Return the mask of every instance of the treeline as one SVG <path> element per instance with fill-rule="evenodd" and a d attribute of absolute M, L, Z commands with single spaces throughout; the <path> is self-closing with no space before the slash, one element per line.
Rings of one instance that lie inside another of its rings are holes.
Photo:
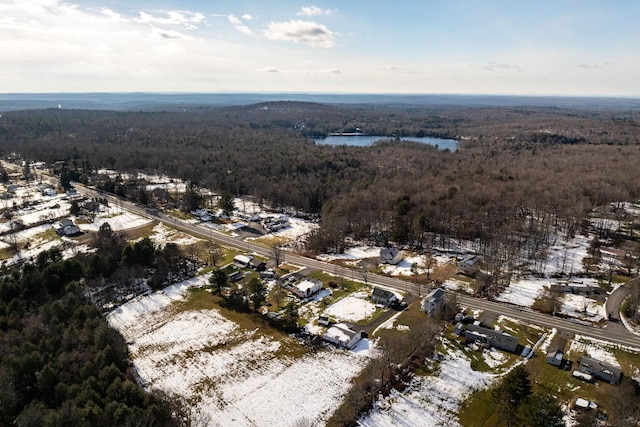
<path fill-rule="evenodd" d="M 39 254 L 36 260 L 12 271 L 0 280 L 0 425 L 57 426 L 69 425 L 112 426 L 157 425 L 172 426 L 185 425 L 189 417 L 180 401 L 158 393 L 148 393 L 138 385 L 131 369 L 127 347 L 121 335 L 109 327 L 101 313 L 87 300 L 82 283 L 88 268 L 76 259 L 63 260 L 59 250 L 53 249 Z"/>

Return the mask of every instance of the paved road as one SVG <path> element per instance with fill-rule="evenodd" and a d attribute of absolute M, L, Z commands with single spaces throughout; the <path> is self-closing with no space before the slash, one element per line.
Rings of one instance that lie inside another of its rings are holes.
<path fill-rule="evenodd" d="M 479 309 L 505 315 L 516 319 L 533 323 L 543 327 L 556 328 L 570 333 L 588 336 L 624 345 L 640 348 L 640 338 L 619 325 L 613 324 L 603 328 L 597 327 L 589 323 L 555 317 L 505 303 L 495 302 L 458 294 L 458 299 L 461 305 L 474 309 Z M 162 213 L 152 214 L 146 209 L 111 195 L 95 191 L 80 184 L 73 183 L 77 190 L 90 197 L 100 197 L 108 199 L 110 203 L 115 204 L 140 215 L 156 219 L 170 226 L 201 238 L 213 240 L 221 244 L 236 248 L 268 258 L 273 257 L 273 251 L 269 248 L 251 243 L 216 231 L 205 226 L 190 224 L 172 217 L 167 216 Z M 334 275 L 356 280 L 364 281 L 363 275 L 356 270 L 286 252 L 285 257 L 285 262 L 296 265 L 325 271 Z M 426 290 L 425 286 L 393 277 L 381 276 L 369 272 L 366 276 L 367 283 L 371 285 L 382 285 L 419 296 L 424 294 Z"/>

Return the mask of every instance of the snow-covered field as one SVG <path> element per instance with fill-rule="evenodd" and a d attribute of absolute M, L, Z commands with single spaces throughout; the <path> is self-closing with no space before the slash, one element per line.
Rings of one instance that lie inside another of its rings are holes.
<path fill-rule="evenodd" d="M 171 303 L 185 298 L 188 288 L 205 284 L 207 277 L 203 277 L 169 287 L 162 292 L 140 297 L 116 309 L 107 316 L 109 323 L 121 332 L 129 343 L 135 367 L 148 388 L 158 388 L 185 396 L 199 418 L 221 425 L 256 426 L 291 425 L 303 417 L 319 422 L 327 419 L 340 402 L 351 380 L 367 362 L 371 350 L 367 340 L 354 351 L 345 351 L 329 348 L 296 358 L 284 355 L 283 346 L 298 345 L 291 337 L 282 342 L 262 333 L 257 329 L 248 331 L 222 316 L 215 310 L 201 310 L 181 312 L 172 309 Z"/>

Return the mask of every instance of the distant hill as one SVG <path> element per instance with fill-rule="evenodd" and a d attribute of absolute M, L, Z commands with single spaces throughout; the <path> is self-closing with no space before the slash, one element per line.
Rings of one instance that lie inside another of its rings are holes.
<path fill-rule="evenodd" d="M 337 105 L 357 105 L 414 106 L 465 106 L 502 107 L 537 106 L 595 110 L 640 110 L 640 98 L 581 97 L 474 95 L 421 94 L 320 94 L 286 93 L 120 93 L 7 93 L 0 95 L 0 112 L 31 109 L 48 109 L 52 108 L 127 111 L 179 111 L 204 106 L 237 106 L 254 104 L 264 102 L 287 101 L 310 102 Z"/>

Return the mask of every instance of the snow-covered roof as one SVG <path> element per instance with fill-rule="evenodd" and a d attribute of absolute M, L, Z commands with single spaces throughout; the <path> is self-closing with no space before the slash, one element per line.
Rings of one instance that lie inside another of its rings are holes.
<path fill-rule="evenodd" d="M 296 288 L 300 291 L 306 294 L 308 291 L 314 289 L 319 287 L 317 286 L 321 286 L 321 282 L 317 282 L 313 281 L 306 279 L 308 280 L 304 280 L 296 285 Z"/>

